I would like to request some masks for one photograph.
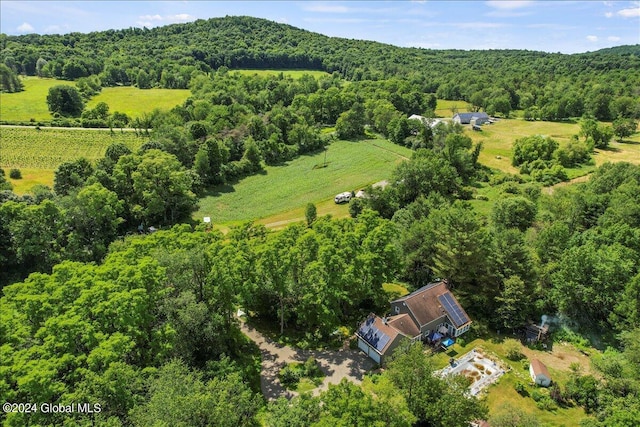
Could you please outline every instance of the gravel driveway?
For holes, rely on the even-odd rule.
[[[287,363],[296,362],[305,362],[309,356],[315,357],[325,375],[323,383],[317,388],[312,391],[315,396],[328,388],[328,384],[337,384],[344,378],[357,384],[361,383],[365,372],[373,368],[375,363],[359,350],[344,349],[340,350],[300,350],[278,344],[263,335],[245,322],[241,321],[242,332],[258,345],[262,354],[261,387],[264,396],[269,400],[274,400],[281,396],[291,398],[299,393],[287,390],[280,384],[278,377],[279,370]]]

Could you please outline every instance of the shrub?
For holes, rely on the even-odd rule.
[[[506,339],[503,344],[506,353],[506,357],[510,360],[514,361],[518,361],[524,358],[524,356],[521,352],[521,343],[514,339]]]
[[[323,375],[318,363],[315,358],[311,356],[305,361],[304,366],[304,376],[311,378],[320,377]]]
[[[550,397],[545,395],[543,397],[536,401],[536,405],[539,409],[543,410],[552,411],[557,410],[558,406]]]
[[[528,392],[525,384],[519,381],[514,385],[514,387],[515,391],[519,394],[524,397],[528,396]]]
[[[300,364],[294,363],[285,366],[280,372],[280,378],[281,382],[285,388],[290,388],[295,387],[302,377],[303,375],[303,371],[301,368]]]
[[[11,179],[21,179],[22,177],[20,169],[14,168],[15,169],[11,169],[9,175]]]

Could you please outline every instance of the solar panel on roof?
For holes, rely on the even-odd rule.
[[[373,318],[367,320],[363,326],[359,330],[359,335],[368,343],[373,347],[380,352],[382,352],[382,350],[390,340],[390,337],[385,334],[375,327]]]
[[[438,299],[445,309],[452,321],[456,326],[460,326],[470,321],[461,306],[455,301],[450,293],[446,293],[437,297]]]

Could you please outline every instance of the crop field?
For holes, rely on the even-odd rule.
[[[21,79],[24,86],[24,90],[16,93],[0,93],[0,121],[11,122],[27,122],[32,119],[37,122],[42,121],[49,121],[53,119],[47,107],[46,99],[49,89],[56,85],[63,84],[75,86],[74,82],[46,78],[28,77]]]
[[[134,118],[144,113],[149,113],[155,109],[165,110],[169,110],[177,105],[181,105],[191,94],[190,90],[186,89],[140,89],[130,86],[122,87],[106,87],[89,101],[86,108],[93,108],[100,102],[105,102],[109,107],[109,111],[112,113],[116,111],[126,113],[130,118]]]
[[[302,156],[290,162],[285,166],[266,167],[264,173],[245,178],[235,185],[217,187],[215,193],[200,200],[200,208],[194,217],[210,216],[214,224],[230,224],[263,218],[263,221],[273,226],[284,225],[291,221],[304,219],[304,210],[307,203],[311,202],[317,204],[319,216],[328,213],[343,215],[348,213],[347,205],[335,205],[333,201],[335,194],[345,191],[357,190],[375,182],[389,178],[395,166],[412,154],[410,150],[381,139],[374,139],[355,142],[337,141],[331,144],[326,153],[326,167],[322,167],[324,163],[325,153],[321,152],[313,155]]]
[[[48,171],[54,171],[61,163],[84,157],[91,161],[101,158],[110,144],[117,142],[124,143],[133,150],[137,149],[145,142],[144,138],[136,137],[135,133],[104,130],[45,128],[38,130],[34,128],[24,128],[2,127],[0,131],[0,166],[6,170],[10,168],[30,169],[33,184],[39,183],[47,185],[52,185],[53,174],[39,174],[37,170]]]
[[[237,72],[243,75],[256,75],[260,76],[277,75],[281,73],[285,76],[289,76],[295,79],[299,79],[302,75],[307,74],[312,76],[317,79],[323,77],[330,76],[330,74],[324,71],[316,70],[280,70],[258,69],[240,69],[238,70],[230,70],[230,73],[233,73]]]

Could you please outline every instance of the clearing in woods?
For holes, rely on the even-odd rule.
[[[368,185],[390,177],[397,164],[411,156],[411,150],[381,139],[355,141],[336,141],[329,145],[326,154],[326,167],[324,167],[325,151],[302,156],[293,160],[282,166],[267,166],[263,173],[247,177],[236,184],[216,187],[210,195],[200,200],[200,207],[194,218],[200,219],[204,216],[209,216],[214,224],[232,225],[244,221],[262,219],[261,222],[276,226],[284,226],[291,221],[304,220],[304,210],[307,203],[311,202],[317,204],[319,216],[330,213],[336,216],[348,216],[348,204],[335,205],[333,198],[335,194],[347,191],[356,191]]]

